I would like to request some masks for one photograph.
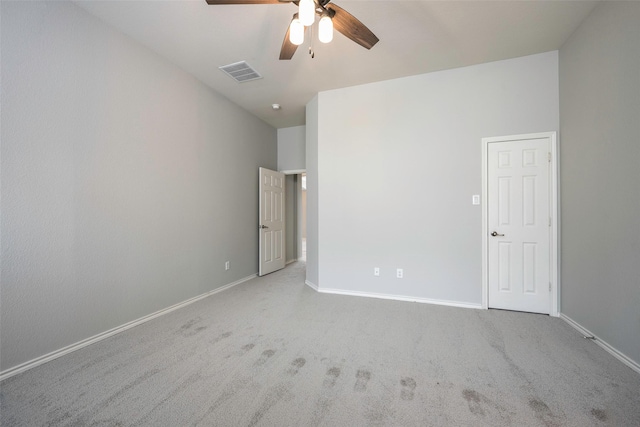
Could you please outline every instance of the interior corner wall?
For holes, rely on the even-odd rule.
[[[320,289],[348,292],[378,294],[476,306],[481,305],[481,206],[472,206],[472,195],[481,193],[481,138],[558,130],[558,53],[554,51],[531,56],[318,93],[317,169],[318,179],[318,240]],[[396,279],[396,268],[404,269],[404,278]],[[380,268],[380,277],[373,277],[374,266]],[[307,155],[307,170],[311,170],[312,159]]]
[[[1,89],[2,105],[1,128],[1,284],[0,355],[2,371],[256,273],[258,268],[258,166],[277,168],[277,130],[225,99],[179,68],[69,2],[0,2],[1,6]],[[224,271],[224,261],[231,261],[231,270]]]
[[[278,129],[277,133],[278,143],[278,171],[300,171],[305,169],[306,159],[305,148],[306,128],[305,125]]]
[[[305,152],[306,164],[306,237],[307,241],[306,245],[306,281],[316,288],[319,284],[319,218],[318,213],[319,201],[318,192],[319,188],[318,129],[319,115],[318,96],[315,96],[306,106],[306,127],[305,132],[306,148]]]
[[[602,2],[561,47],[559,58],[560,70],[561,163],[562,261],[562,313],[640,365],[640,24],[640,2]]]

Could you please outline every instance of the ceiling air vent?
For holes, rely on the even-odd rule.
[[[263,77],[256,71],[245,61],[230,64],[218,68],[227,74],[235,80],[240,83],[258,79]]]

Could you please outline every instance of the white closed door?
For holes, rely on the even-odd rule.
[[[284,174],[264,168],[259,168],[260,179],[259,188],[259,263],[259,275],[261,276],[275,271],[284,268],[285,264],[285,241],[284,237],[285,223],[284,213],[285,201],[285,194],[284,187],[285,183]]]
[[[550,138],[531,139],[489,143],[487,151],[488,207],[488,307],[495,308],[549,314],[551,298],[551,274],[550,163]]]

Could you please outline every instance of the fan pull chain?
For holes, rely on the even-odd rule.
[[[313,26],[310,26],[309,28],[310,36],[309,40],[310,38],[309,55],[310,53],[312,60],[315,56],[315,53],[313,49]]]

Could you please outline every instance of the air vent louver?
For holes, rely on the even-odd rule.
[[[262,76],[256,71],[245,61],[230,64],[218,68],[240,83],[241,83],[262,78]]]

